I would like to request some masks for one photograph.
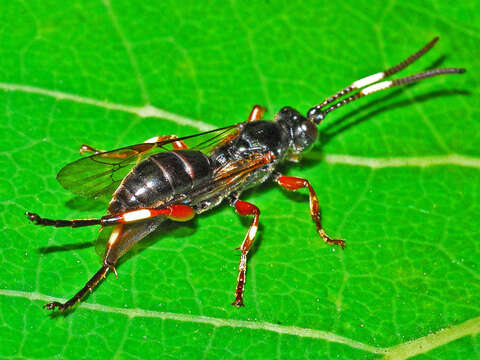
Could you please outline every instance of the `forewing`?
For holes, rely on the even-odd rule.
[[[122,180],[144,155],[154,148],[157,144],[140,144],[132,146],[100,153],[77,160],[67,165],[61,169],[56,178],[64,188],[78,195],[91,198],[97,198],[105,194],[111,194],[118,186]]]
[[[181,138],[173,139],[152,143],[144,143],[100,153],[76,160],[62,168],[58,174],[57,179],[62,186],[75,194],[89,198],[98,198],[105,195],[111,195],[119,185],[123,179],[131,170],[136,165],[149,156],[161,152],[169,151],[174,149],[174,143],[180,141],[187,145],[189,149],[200,151],[207,154],[217,147],[237,136],[240,127],[236,125],[213,130]]]
[[[247,158],[243,158],[236,161],[229,162],[216,170],[214,175],[209,183],[205,184],[194,193],[191,194],[191,205],[196,205],[202,201],[202,200],[214,198],[221,194],[230,193],[233,191],[247,188],[253,183],[248,184],[246,181],[251,182],[247,179],[254,171],[272,161],[272,157],[263,153],[256,153]]]
[[[242,126],[242,124],[237,124],[226,127],[213,130],[179,139],[183,141],[190,149],[200,151],[206,154],[208,154],[218,147],[231,140],[238,136]]]

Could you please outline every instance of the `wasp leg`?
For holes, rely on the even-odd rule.
[[[107,215],[97,219],[84,219],[62,220],[56,220],[41,218],[38,214],[27,212],[26,214],[30,220],[36,225],[60,227],[72,227],[72,228],[96,225],[107,226],[134,222],[151,218],[156,216],[163,215],[175,221],[187,221],[193,218],[195,214],[193,209],[189,206],[180,204],[178,205],[171,205],[161,209],[147,208],[143,208],[112,215]]]
[[[255,105],[252,109],[247,121],[248,122],[261,120],[263,116],[263,115],[266,111],[266,108],[258,105]]]
[[[80,302],[85,295],[89,292],[92,292],[97,285],[107,274],[111,267],[110,265],[104,264],[95,274],[85,285],[79,292],[74,295],[71,299],[64,303],[60,303],[55,301],[44,305],[44,309],[45,308],[49,310],[53,310],[57,307],[62,312],[72,307],[78,302]]]
[[[29,219],[32,222],[36,225],[50,226],[59,227],[73,227],[71,228],[97,225],[101,225],[101,219],[85,219],[63,220],[57,220],[42,218],[37,214],[35,213],[26,212],[25,214]]]
[[[84,298],[88,291],[93,292],[94,289],[110,270],[118,277],[115,266],[121,256],[130,249],[133,245],[139,241],[145,236],[157,227],[151,225],[156,223],[147,221],[143,223],[130,224],[126,226],[123,224],[119,224],[114,227],[107,243],[102,268],[88,281],[84,287],[69,300],[63,304],[58,302],[52,302],[43,306],[46,308],[52,310],[58,307],[60,311],[64,311],[72,307]]]
[[[253,219],[249,229],[239,249],[241,253],[240,261],[238,270],[239,272],[237,280],[237,284],[235,294],[235,301],[231,304],[237,307],[244,306],[243,301],[243,295],[246,278],[247,262],[247,255],[254,240],[258,228],[260,211],[256,206],[250,203],[236,199],[232,200],[232,206],[234,206],[237,213],[242,216],[254,215]]]
[[[343,240],[330,238],[322,227],[321,222],[321,217],[319,208],[319,204],[317,196],[313,188],[308,180],[296,177],[284,176],[280,174],[276,174],[274,178],[275,181],[286,190],[294,191],[303,188],[308,188],[309,192],[310,212],[312,218],[316,226],[317,231],[324,241],[330,244],[339,245],[343,248],[345,247],[345,241]]]
[[[124,225],[120,224],[115,226],[110,236],[110,238],[107,244],[107,249],[103,264],[101,268],[95,274],[85,285],[81,290],[74,295],[71,299],[64,303],[55,302],[51,302],[43,306],[49,310],[53,310],[57,307],[62,312],[69,309],[82,300],[88,292],[93,292],[93,290],[99,283],[103,278],[105,278],[109,270],[112,270],[117,278],[118,276],[115,268],[115,264],[119,256],[115,257],[107,257],[108,252],[115,244],[120,237],[122,233]]]
[[[159,136],[148,139],[143,142],[145,143],[154,143],[178,139],[178,135],[170,135],[166,136]],[[183,140],[179,140],[177,141],[172,142],[174,149],[179,150],[184,149],[188,149],[188,147]]]

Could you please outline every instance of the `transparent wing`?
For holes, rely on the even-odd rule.
[[[67,165],[61,169],[57,176],[58,182],[66,189],[78,195],[90,198],[97,198],[106,195],[111,195],[134,166],[153,154],[161,152],[173,150],[173,143],[177,141],[183,141],[190,149],[200,151],[208,154],[215,148],[237,136],[239,132],[240,125],[233,125],[228,127],[213,130],[181,138],[174,139],[153,143],[143,143],[100,153],[77,160]]]

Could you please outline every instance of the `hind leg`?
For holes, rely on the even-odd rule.
[[[105,278],[109,270],[112,270],[115,274],[117,276],[115,265],[118,259],[121,255],[116,257],[108,256],[110,248],[113,248],[122,235],[124,224],[120,224],[115,226],[110,236],[110,238],[107,244],[107,249],[102,266],[84,286],[81,290],[76,293],[73,297],[64,303],[55,302],[51,302],[43,306],[50,311],[57,308],[62,312],[71,308],[85,297],[88,292],[93,292],[94,288],[98,285],[101,280]],[[122,254],[119,251],[118,254]]]
[[[110,268],[108,265],[103,265],[91,279],[86,283],[84,287],[69,300],[66,303],[52,302],[44,305],[44,309],[45,308],[49,310],[53,310],[57,307],[62,312],[69,309],[74,306],[78,301],[79,303],[88,292],[92,292],[93,290],[102,279],[105,278]]]

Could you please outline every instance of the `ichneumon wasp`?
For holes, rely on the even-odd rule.
[[[331,112],[361,97],[390,88],[415,82],[438,75],[464,73],[464,68],[443,68],[430,70],[394,80],[382,80],[405,68],[430,50],[438,40],[438,36],[421,49],[390,69],[359,79],[310,109],[305,116],[290,107],[285,107],[275,115],[274,121],[261,120],[265,109],[257,105],[253,107],[247,122],[184,137],[174,135],[154,137],[143,143],[110,151],[98,150],[83,144],[79,152],[93,154],[66,165],[57,175],[57,179],[64,188],[78,195],[90,198],[113,195],[109,204],[107,215],[97,219],[51,220],[27,211],[27,216],[34,224],[59,227],[78,227],[96,225],[113,227],[106,247],[102,266],[80,291],[65,303],[53,302],[45,305],[46,309],[64,311],[75,305],[105,277],[110,270],[117,274],[115,266],[119,258],[135,244],[157,228],[164,220],[187,221],[227,200],[240,216],[254,216],[250,227],[239,249],[241,251],[234,305],[238,307],[243,306],[243,296],[247,265],[247,255],[254,241],[259,222],[260,211],[255,205],[240,199],[242,192],[270,179],[285,189],[293,191],[304,188],[309,190],[310,213],[319,235],[327,243],[344,247],[345,241],[329,237],[321,225],[318,198],[310,182],[305,179],[283,175],[276,170],[281,161],[296,161],[302,153],[308,150],[317,138],[317,125]]]

